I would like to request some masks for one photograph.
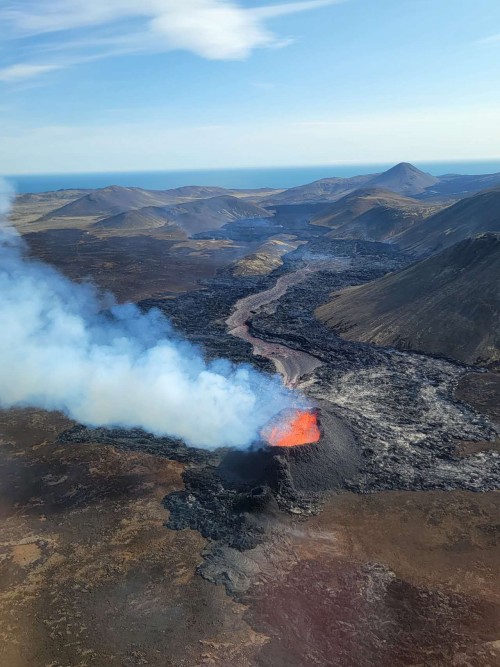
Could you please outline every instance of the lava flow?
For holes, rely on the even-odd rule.
[[[315,443],[319,441],[321,435],[317,420],[316,412],[312,411],[296,410],[290,414],[289,412],[281,416],[278,422],[274,422],[264,430],[263,436],[272,447],[292,447]]]

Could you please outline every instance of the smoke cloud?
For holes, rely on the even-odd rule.
[[[303,406],[303,399],[284,388],[278,377],[271,378],[243,365],[236,366],[225,360],[206,363],[200,350],[182,339],[172,328],[168,320],[156,309],[143,313],[133,304],[117,305],[111,295],[101,293],[91,285],[74,283],[49,266],[28,257],[23,241],[7,221],[10,194],[7,185],[0,180],[0,407],[22,406],[61,411],[77,421],[90,426],[141,428],[158,436],[166,435],[182,439],[190,446],[213,448],[226,446],[244,449],[258,440],[261,429],[283,409]]]

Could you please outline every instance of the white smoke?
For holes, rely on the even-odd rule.
[[[224,360],[207,363],[199,350],[180,338],[158,310],[142,313],[135,305],[117,305],[110,295],[103,295],[90,285],[73,283],[50,266],[26,257],[23,241],[7,223],[8,199],[7,185],[0,180],[0,407],[28,406],[61,411],[85,425],[111,427],[140,427],[156,435],[167,435],[181,439],[191,446],[213,448],[225,446],[244,448],[258,440],[261,428],[282,410],[302,403],[303,399],[286,390],[278,378],[270,378],[246,366],[235,366]]]

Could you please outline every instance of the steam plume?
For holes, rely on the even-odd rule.
[[[167,435],[183,439],[188,445],[210,448],[225,446],[244,448],[256,441],[263,426],[283,409],[298,406],[304,401],[285,390],[278,378],[269,378],[245,366],[235,366],[224,360],[207,363],[199,350],[180,338],[159,311],[153,310],[143,314],[135,305],[117,305],[111,296],[101,294],[93,286],[73,283],[48,265],[28,258],[22,240],[7,223],[8,203],[7,185],[0,180],[0,407],[29,406],[61,411],[85,425],[139,427],[156,435]]]

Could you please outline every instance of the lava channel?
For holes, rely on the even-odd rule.
[[[297,410],[290,412],[282,413],[277,420],[266,427],[262,433],[263,438],[273,447],[293,447],[316,443],[320,440],[321,434],[318,423],[316,411],[310,410]]]

